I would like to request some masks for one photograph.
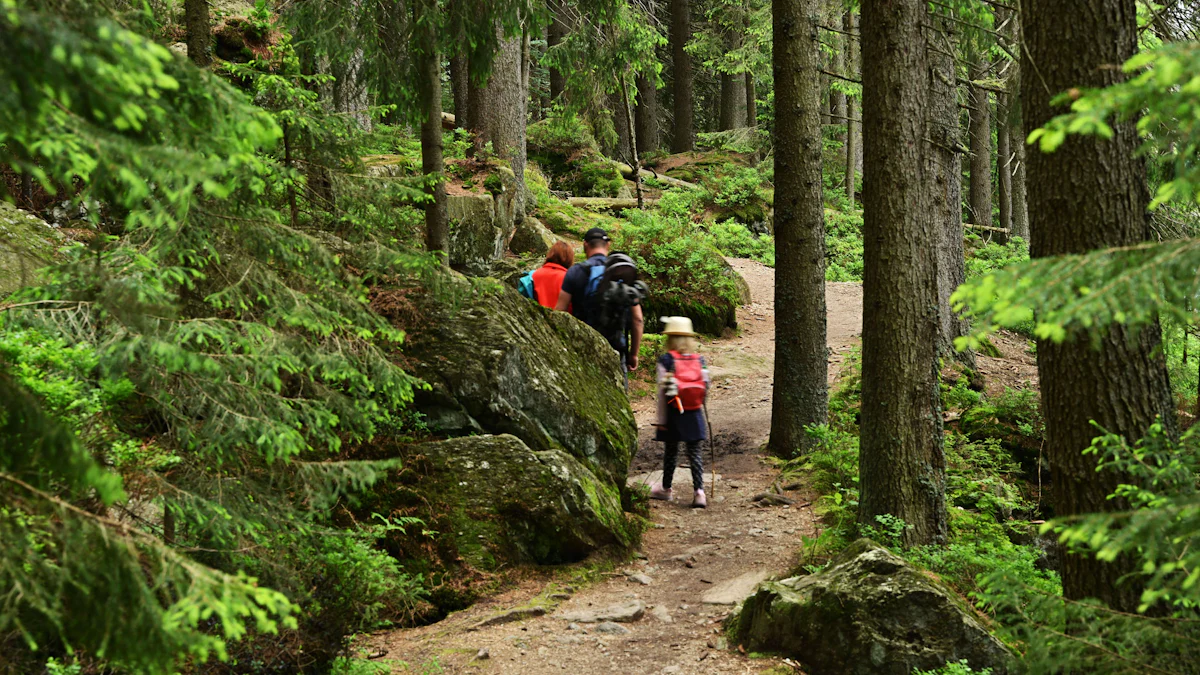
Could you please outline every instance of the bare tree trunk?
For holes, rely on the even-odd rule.
[[[1020,62],[1016,62],[1011,65],[1012,71],[1007,84],[1009,110],[1010,140],[1012,155],[1012,180],[1011,237],[1020,237],[1028,243],[1030,236],[1026,181],[1026,135],[1023,128],[1022,99],[1022,71]],[[1025,20],[1019,12],[1011,18],[1009,25],[1010,44],[1016,53],[1020,53],[1022,36],[1021,24]]]
[[[426,237],[426,250],[447,252],[442,258],[443,265],[449,263],[449,225],[446,190],[442,179],[444,168],[443,164],[441,58],[437,51],[437,36],[431,21],[422,21],[422,15],[437,11],[436,0],[416,0],[413,4],[414,26],[418,31],[415,41],[417,47],[416,62],[418,74],[417,86],[419,103],[422,111],[421,137],[422,171],[433,200],[425,205]]]
[[[996,125],[997,133],[997,194],[999,213],[999,228],[1011,229],[1012,223],[1012,173],[1010,133],[1011,127],[1009,120],[1010,113],[1008,103],[1010,96],[997,94],[997,121]],[[1007,236],[1002,233],[996,233],[1000,242],[1007,241]]]
[[[989,91],[973,84],[969,88],[970,112],[969,125],[970,173],[969,200],[973,224],[992,227],[992,181],[991,177],[992,155]],[[986,57],[978,56],[971,66],[970,73],[971,80],[978,80],[986,77],[987,67]]]
[[[552,49],[561,43],[567,32],[567,26],[563,18],[561,0],[550,0],[551,22],[547,31],[547,48]],[[557,68],[551,67],[549,73],[550,99],[554,102],[558,101],[565,90],[566,82],[566,76]]]
[[[846,52],[851,43],[850,36],[831,33],[836,46],[833,61],[833,72],[846,76]],[[849,124],[848,120],[847,99],[846,95],[839,90],[833,90],[831,94],[831,122],[836,125]],[[837,136],[842,142],[844,151],[846,138],[845,133],[841,133]],[[843,17],[843,25],[845,15],[850,12],[844,12]]]
[[[965,253],[961,206],[962,192],[960,121],[957,93],[957,68],[953,54],[957,53],[955,24],[939,15],[931,18],[933,29],[929,35],[929,76],[930,120],[927,170],[932,181],[932,211],[939,234],[937,252],[939,329],[938,334],[938,351],[943,359],[956,359],[971,369],[975,368],[974,352],[969,351],[959,353],[954,348],[954,339],[967,334],[968,324],[952,310],[949,299],[954,290],[965,281]]]
[[[211,64],[212,36],[212,31],[208,0],[185,0],[184,4],[187,35],[188,58],[197,66],[203,68],[207,67]]]
[[[673,75],[673,104],[674,126],[672,133],[671,151],[675,153],[688,152],[694,150],[693,101],[694,86],[691,56],[684,48],[691,38],[691,32],[689,0],[671,0],[670,48],[672,53]]]
[[[450,79],[454,104],[455,126],[459,128],[467,128],[467,122],[469,106],[469,70],[467,57],[461,53],[457,53],[450,58]]]
[[[789,457],[810,447],[804,426],[826,423],[828,412],[825,280],[825,231],[822,193],[820,101],[817,30],[818,0],[773,0],[773,65],[777,110],[787,112],[776,117],[776,160],[775,238],[777,259],[775,297],[777,315],[772,414],[769,448],[776,456]]]
[[[846,156],[844,188],[851,205],[855,204],[856,180],[857,158],[859,150],[860,124],[853,119],[857,116],[855,97],[847,96],[846,101],[846,125],[847,129],[846,138]],[[856,51],[856,40],[847,34],[846,39],[846,62],[848,75],[853,77],[857,64]],[[847,33],[854,34],[856,25],[855,16],[850,10],[843,15],[843,30]]]
[[[757,112],[755,82],[752,71],[746,70],[745,75],[746,101],[746,126],[751,127],[757,126]]]
[[[628,94],[628,84],[623,73],[620,79],[622,106],[624,111],[628,134],[630,138],[629,143],[630,160],[635,186],[637,205],[638,209],[644,209],[643,193],[640,173],[641,167],[637,149],[638,143],[637,133],[633,120],[634,114]]]
[[[941,238],[931,210],[924,154],[928,136],[929,68],[923,26],[930,22],[924,0],[863,0],[862,5],[863,122],[865,152],[864,199],[864,319],[862,339],[862,379],[859,522],[878,527],[877,517],[891,515],[906,523],[902,538],[904,545],[940,543],[946,539],[945,470],[937,373],[938,290],[936,250]]]
[[[495,154],[508,162],[522,188],[515,201],[516,223],[524,220],[526,202],[524,174],[527,154],[526,137],[527,102],[528,98],[525,41],[523,34],[506,39],[501,33],[503,29],[497,24],[500,41],[488,83],[477,92],[480,103],[480,130],[476,143],[481,147],[491,141]],[[472,95],[472,105],[476,97]]]
[[[656,151],[659,146],[658,96],[656,88],[650,78],[640,75],[637,79],[638,95],[638,100],[636,108],[636,147],[639,155]]]
[[[1117,324],[1102,338],[1092,334],[1069,335],[1063,342],[1037,340],[1038,364],[1046,426],[1046,449],[1053,474],[1055,515],[1064,518],[1086,513],[1126,510],[1128,502],[1108,498],[1119,483],[1133,482],[1115,471],[1096,472],[1096,456],[1082,454],[1102,428],[1133,443],[1158,419],[1174,433],[1175,412],[1161,346],[1161,330],[1156,322],[1135,332]],[[1097,248],[1133,245],[1149,238],[1145,166],[1134,154],[1140,145],[1135,120],[1112,122],[1113,137],[1069,136],[1054,153],[1029,152],[1028,174],[1033,258],[1081,253]],[[1022,4],[1025,52],[1022,100],[1028,128],[1038,128],[1067,108],[1050,104],[1052,96],[1071,87],[1102,88],[1127,78],[1114,64],[1122,64],[1138,50],[1137,6],[1135,0],[1041,0]],[[1135,612],[1142,587],[1135,581],[1119,581],[1137,569],[1130,556],[1104,563],[1089,555],[1066,554],[1062,564],[1063,593],[1067,599],[1098,598],[1116,610]]]
[[[720,107],[719,130],[726,131],[743,127],[745,119],[744,104],[746,99],[745,86],[745,78],[740,74],[731,74],[724,73],[720,74],[721,82],[721,92]]]

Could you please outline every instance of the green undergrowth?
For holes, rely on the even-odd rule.
[[[530,159],[538,163],[549,178],[554,189],[564,191],[576,196],[615,197],[625,187],[626,182],[616,164],[602,154],[589,125],[573,114],[557,114],[529,126],[527,140]]]
[[[1044,553],[1035,546],[1013,543],[1030,539],[1031,526],[1028,521],[1041,516],[1017,457],[997,438],[987,436],[985,431],[1002,427],[1016,433],[1040,434],[1040,420],[1036,418],[1036,399],[1020,392],[1007,392],[994,401],[969,389],[967,376],[942,386],[944,409],[965,419],[977,420],[964,429],[950,422],[943,436],[947,470],[946,495],[950,521],[950,537],[946,546],[927,546],[904,549],[899,543],[905,524],[897,518],[882,517],[870,524],[858,524],[859,477],[858,413],[861,394],[860,354],[855,350],[847,361],[840,382],[830,400],[830,424],[809,429],[816,443],[810,453],[782,463],[784,477],[805,476],[819,495],[815,508],[822,525],[817,536],[805,538],[801,573],[818,570],[834,555],[857,537],[869,536],[919,566],[938,574],[954,589],[970,599],[979,592],[981,579],[999,570],[1024,581],[1031,587],[1053,595],[1061,591],[1057,574],[1045,568]]]

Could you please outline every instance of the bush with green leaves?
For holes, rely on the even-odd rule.
[[[861,213],[853,210],[843,211],[826,209],[825,213],[826,235],[826,281],[862,281],[863,267],[863,246],[862,229],[863,223]]]
[[[775,254],[773,237],[763,235],[758,235],[752,232],[744,225],[735,220],[732,219],[712,224],[708,228],[715,241],[717,248],[727,256],[752,259],[773,268],[775,264]]]

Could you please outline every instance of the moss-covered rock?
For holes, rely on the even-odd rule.
[[[528,148],[530,160],[536,161],[549,178],[552,188],[578,196],[617,197],[627,186],[618,164],[604,156],[586,124],[573,117],[553,117],[530,125],[528,129]]]
[[[516,228],[514,235],[509,245],[510,250],[519,254],[523,253],[540,255],[544,256],[552,245],[557,241],[557,237],[539,220],[531,216],[527,216]]]
[[[909,565],[906,561],[867,539],[856,541],[819,573],[764,584],[745,602],[736,625],[735,639],[749,650],[780,652],[800,660],[811,675],[908,675],[913,669],[934,670],[950,662],[967,661],[975,669],[990,668],[994,675],[1010,673],[1012,653],[985,629],[971,609],[949,587]]]
[[[0,201],[0,299],[22,287],[37,282],[36,271],[49,265],[63,240],[62,234],[39,218],[6,202]]]
[[[432,389],[418,393],[414,405],[427,416],[429,425],[438,434],[456,436],[478,433],[513,434],[535,451],[562,449],[577,459],[607,485],[623,487],[630,458],[636,447],[637,431],[617,355],[596,332],[566,313],[552,312],[520,296],[514,289],[489,281],[446,275],[440,282],[441,292],[420,295],[415,304],[420,325],[405,326],[410,332],[404,352],[409,370],[429,383]],[[456,302],[440,301],[436,295],[457,295]]]
[[[446,198],[450,223],[450,264],[470,274],[485,274],[490,262],[503,256],[507,242],[507,231],[496,224],[496,203],[492,194],[471,194],[467,195],[451,195]]]
[[[430,502],[432,509],[445,515],[446,536],[453,541],[464,562],[480,570],[494,570],[503,564],[518,563],[555,564],[578,561],[599,548],[610,546],[627,547],[637,539],[637,529],[623,513],[617,487],[602,480],[569,453],[557,448],[535,451],[513,435],[483,435],[421,444],[410,447],[409,476],[417,477],[412,488]]]

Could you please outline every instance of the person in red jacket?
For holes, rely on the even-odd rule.
[[[563,280],[568,268],[574,263],[574,252],[570,244],[563,241],[558,241],[549,249],[545,262],[542,267],[532,273],[532,278],[537,302],[543,306],[552,309],[556,307],[561,289]]]

